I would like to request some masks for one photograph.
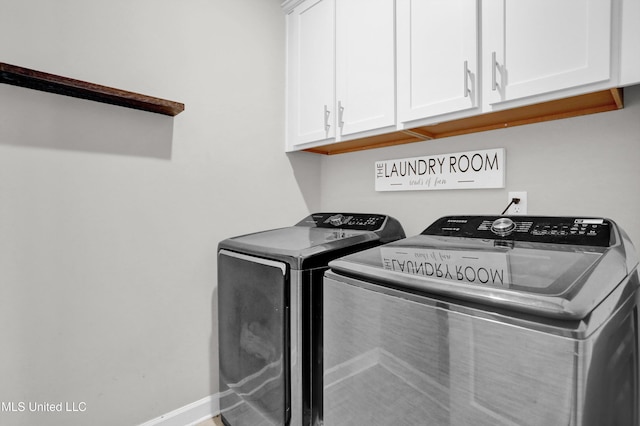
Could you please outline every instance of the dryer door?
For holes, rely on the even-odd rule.
[[[289,355],[286,349],[288,336],[288,301],[289,287],[287,267],[284,263],[254,257],[221,249],[218,256],[218,314],[221,412],[226,423],[231,425],[258,424],[286,425],[290,415],[289,376]]]

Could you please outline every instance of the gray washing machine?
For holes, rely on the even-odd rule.
[[[523,426],[638,426],[639,388],[638,323],[638,255],[625,233],[610,219],[587,217],[535,217],[449,216],[436,221],[421,234],[331,261],[324,284],[324,426],[426,425]]]
[[[218,317],[220,377],[220,405],[223,423],[232,426],[291,425],[320,425],[322,403],[322,280],[329,260],[405,237],[401,224],[391,217],[379,214],[315,213],[304,219],[294,226],[260,232],[228,239],[220,242],[218,250]]]

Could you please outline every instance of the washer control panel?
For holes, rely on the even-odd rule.
[[[581,217],[513,216],[448,216],[438,220],[421,233],[425,235],[432,235],[488,239],[503,239],[517,241],[522,241],[608,247],[610,244],[611,222],[605,218]]]
[[[387,216],[375,214],[331,213],[315,213],[302,220],[295,226],[303,226],[323,228],[336,228],[369,231],[376,231],[381,229],[384,225]]]

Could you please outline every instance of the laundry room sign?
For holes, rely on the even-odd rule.
[[[492,149],[445,154],[430,156],[380,161],[375,161],[375,191],[381,191],[437,190],[503,188],[505,184],[505,148]]]

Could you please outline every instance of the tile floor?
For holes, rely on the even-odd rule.
[[[211,419],[207,420],[196,425],[197,426],[223,426],[223,424],[219,416],[218,416]]]

